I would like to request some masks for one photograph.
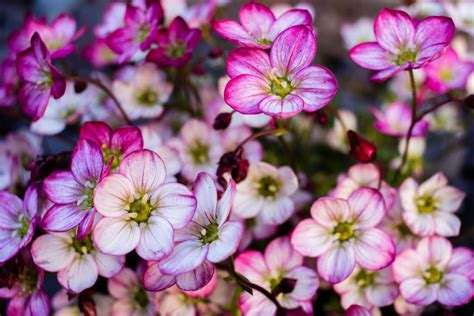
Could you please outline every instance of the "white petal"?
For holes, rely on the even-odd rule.
[[[92,286],[96,281],[98,277],[98,272],[96,263],[91,255],[86,255],[82,256],[78,256],[64,269],[58,272],[58,280],[60,284],[70,291],[78,293]]]
[[[173,238],[174,232],[170,223],[160,216],[151,216],[146,223],[140,223],[140,240],[136,248],[136,251],[140,257],[146,260],[159,260],[170,254],[173,249]]]
[[[75,252],[71,245],[72,241],[70,237],[67,233],[55,233],[53,234],[48,234],[38,237],[34,242],[31,249],[32,256],[35,263],[44,270],[51,272],[56,272],[68,266],[75,256]]]
[[[181,289],[187,291],[194,291],[202,288],[208,284],[212,279],[215,272],[215,266],[205,260],[200,266],[193,270],[176,276],[176,285]]]
[[[318,272],[321,277],[328,282],[332,284],[341,282],[347,278],[351,274],[355,267],[355,255],[354,250],[350,244],[347,242],[341,245],[336,245],[324,253],[318,258],[317,267]]]
[[[104,179],[96,186],[94,197],[94,204],[99,213],[105,216],[112,217],[118,217],[126,213],[125,208],[133,194],[132,182],[124,176],[119,174],[111,174]]]
[[[123,268],[125,261],[125,256],[116,256],[105,254],[99,251],[95,251],[94,257],[97,267],[99,274],[104,277],[109,278],[113,276],[119,272]]]
[[[196,199],[191,191],[184,185],[177,183],[168,183],[159,186],[150,199],[153,201],[156,199],[158,207],[156,212],[162,216],[172,225],[174,229],[180,229],[187,225],[193,217],[196,206]]]
[[[209,245],[209,251],[207,255],[207,259],[211,262],[215,263],[220,262],[226,259],[236,251],[239,245],[240,240],[242,236],[244,228],[241,222],[229,221],[224,224],[219,228],[218,235],[218,239],[210,244]]]
[[[101,218],[97,224],[93,232],[93,238],[94,242],[101,251],[108,254],[117,255],[123,255],[132,251],[137,245],[140,239],[140,230],[137,223],[123,218]]]
[[[300,222],[296,227],[291,237],[291,242],[294,248],[303,255],[310,257],[315,257],[319,256],[328,250],[331,246],[334,241],[333,235],[331,233],[328,229],[318,224],[312,219],[307,219]]]
[[[208,252],[208,246],[204,245],[198,241],[192,240],[180,243],[176,245],[171,255],[163,260],[160,265],[160,269],[163,273],[171,275],[175,275],[191,271],[200,265],[204,260]]]

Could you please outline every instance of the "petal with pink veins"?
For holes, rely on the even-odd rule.
[[[234,201],[236,189],[236,185],[234,181],[230,179],[227,187],[220,199],[217,206],[217,224],[220,226],[226,222],[229,216]]]
[[[248,250],[238,255],[235,261],[235,270],[243,275],[251,281],[251,282],[259,284],[266,284],[265,280],[265,276],[269,274],[269,270],[265,262],[264,257],[260,252],[253,250]]]
[[[225,39],[238,46],[247,47],[253,47],[258,48],[260,46],[250,34],[238,23],[234,21],[230,20],[223,20],[221,21],[217,21],[213,23],[213,28],[215,32]]]
[[[170,275],[177,275],[183,273],[188,272],[198,267],[205,259],[208,253],[208,246],[204,245],[200,242],[195,240],[188,240],[190,241],[185,241],[176,245],[172,253],[160,263],[160,270],[164,273]]]
[[[408,62],[407,64],[400,66],[394,66],[390,68],[383,70],[382,70],[371,76],[370,80],[377,82],[383,82],[387,80],[387,79],[404,70],[409,67],[408,66]]]
[[[203,173],[199,173],[195,181],[193,189],[197,204],[195,218],[206,220],[206,215],[216,219],[217,215],[217,190],[213,178],[207,173],[201,172]]]
[[[314,220],[310,219],[306,219],[298,223],[291,237],[291,242],[293,247],[300,253],[305,256],[310,257],[318,257],[329,249],[334,242],[334,238],[332,234],[330,229],[324,227],[317,224]]]
[[[350,50],[349,54],[351,58],[355,63],[364,68],[374,70],[383,70],[391,68],[395,65],[393,63],[390,59],[386,51],[381,48],[377,42],[367,42],[355,46]]]
[[[151,197],[151,201],[157,200],[158,207],[156,213],[163,217],[171,224],[174,229],[180,229],[186,226],[192,220],[196,207],[196,199],[191,191],[184,185],[177,183],[165,183],[158,187]]]
[[[262,78],[266,77],[272,68],[268,54],[264,51],[260,49],[244,48],[237,48],[239,49],[232,50],[229,54],[227,62],[227,74],[232,78],[242,74],[252,75],[257,77]]]
[[[415,42],[419,52],[417,54],[417,63],[422,64],[437,58],[440,57],[444,49],[448,47],[455,33],[455,26],[451,18],[435,16],[431,16],[426,18],[419,22],[416,28],[416,33]]]
[[[389,284],[387,285],[383,284],[379,284],[375,286],[371,286],[367,287],[366,292],[366,297],[369,303],[374,306],[379,307],[387,306],[393,303],[396,298],[399,294],[398,286],[394,284]]]
[[[302,111],[304,107],[304,103],[303,99],[299,96],[293,93],[287,95],[283,98],[277,95],[270,95],[261,100],[258,104],[258,109],[262,112],[268,115],[279,118],[288,118],[297,114]]]
[[[315,271],[309,268],[303,266],[299,266],[292,269],[287,273],[285,277],[297,280],[296,284],[292,292],[287,294],[292,298],[298,301],[311,300],[319,286],[319,282],[318,277]]]
[[[123,175],[119,174],[111,174],[101,181],[96,187],[94,197],[94,204],[98,212],[107,217],[119,217],[127,214],[126,207],[130,202],[131,197],[133,197],[133,189],[131,181]]]
[[[143,279],[144,288],[148,291],[156,292],[165,290],[175,284],[175,276],[171,275],[166,275],[162,273],[159,267],[159,262],[155,262],[149,261],[148,266],[145,272]]]
[[[275,20],[275,16],[269,8],[262,4],[254,2],[250,2],[241,7],[239,14],[240,21],[245,29],[250,33],[257,39],[264,39],[268,33],[271,27]]]
[[[474,252],[467,248],[462,247],[458,247],[453,250],[448,267],[448,270],[452,273],[458,274],[465,275],[474,280]]]
[[[49,272],[56,272],[62,270],[70,264],[76,255],[75,251],[70,247],[71,239],[67,233],[61,233],[57,234],[46,234],[39,237],[33,242],[31,250],[32,258],[36,265]]]
[[[217,263],[222,261],[226,259],[236,251],[239,245],[244,229],[242,223],[234,221],[230,221],[225,223],[219,228],[218,235],[218,239],[213,242],[209,244],[209,251],[207,255],[208,260],[213,263]]]
[[[80,130],[79,139],[86,139],[90,140],[94,142],[100,146],[104,145],[109,146],[110,139],[112,134],[112,131],[108,125],[100,121],[88,121],[83,124]]]
[[[281,33],[292,26],[303,25],[312,26],[312,17],[310,13],[306,10],[300,9],[293,9],[287,11],[283,14],[274,22],[269,31],[268,36],[268,40],[273,40]]]
[[[418,273],[423,267],[419,256],[415,250],[411,249],[407,249],[398,255],[392,266],[392,273],[395,281],[399,283],[407,279],[414,278],[418,275]]]
[[[422,260],[428,263],[436,265],[439,268],[443,268],[447,266],[451,257],[452,251],[452,246],[450,242],[445,238],[437,236],[423,238],[418,244],[416,250],[421,259]]]
[[[437,209],[441,212],[454,212],[458,210],[462,203],[466,195],[465,193],[451,186],[447,186],[436,190],[432,197],[438,201],[439,205]]]
[[[83,210],[78,206],[74,204],[69,204],[63,205],[59,204],[55,204],[47,210],[43,216],[42,221],[42,226],[45,230],[53,232],[64,232],[69,230],[75,227],[80,224],[83,219],[87,216],[87,212]]]
[[[187,291],[194,291],[202,288],[208,284],[212,279],[215,272],[215,266],[207,261],[203,261],[201,265],[191,271],[182,274],[176,275],[176,285],[181,289]]]
[[[303,257],[297,252],[293,248],[288,237],[280,237],[275,239],[266,247],[264,256],[267,265],[271,270],[272,272],[276,272],[287,271],[297,267],[303,265]]]
[[[317,224],[330,229],[334,228],[339,222],[345,222],[349,220],[351,215],[351,210],[350,206],[346,200],[338,198],[327,197],[323,197],[315,201],[311,207],[311,215]]]
[[[379,15],[376,18],[374,25],[374,31],[378,44],[384,49],[394,54],[396,54],[402,49],[413,46],[415,39],[415,34],[416,30],[415,25],[411,17],[406,12],[392,9],[383,9]]]
[[[439,289],[438,296],[438,300],[441,304],[449,306],[457,306],[461,305],[466,304],[470,301],[471,297],[472,289],[472,281],[468,277],[461,275],[449,273],[443,276],[443,282]]]
[[[123,126],[116,129],[113,133],[110,140],[110,147],[113,149],[118,149],[122,154],[126,155],[132,152],[143,149],[143,140],[142,135],[140,129],[134,126]]]
[[[419,236],[430,236],[434,234],[436,228],[435,223],[433,217],[429,214],[420,214],[412,212],[403,212],[402,214],[403,220],[413,233]]]
[[[240,75],[231,79],[227,84],[224,91],[224,99],[227,104],[237,111],[244,114],[260,114],[261,112],[258,105],[263,99],[267,97],[269,88],[267,83],[262,78],[251,75]]]
[[[140,240],[136,248],[136,251],[140,257],[146,260],[153,260],[157,261],[165,257],[171,253],[173,249],[173,239],[174,233],[173,228],[169,222],[161,216],[154,215],[149,217],[146,223],[140,223]]]
[[[73,175],[70,171],[58,171],[53,173],[44,180],[44,189],[47,196],[52,202],[60,204],[65,204],[76,203],[78,199],[82,194],[82,188],[76,180]]]
[[[319,275],[326,281],[332,284],[341,282],[347,278],[351,274],[355,267],[356,262],[355,257],[355,253],[353,247],[347,242],[339,245],[335,245],[319,257],[317,263],[317,270]]]
[[[380,222],[386,213],[386,209],[384,200],[381,194],[378,190],[370,188],[364,187],[353,192],[349,197],[348,202],[351,207],[358,228],[365,229],[369,228],[374,227]]]
[[[133,221],[127,220],[124,218],[106,218],[106,217],[99,220],[99,221],[95,227],[92,235],[95,243],[100,250],[106,254],[119,255],[127,254],[137,247],[140,240],[140,229],[137,223]]]
[[[435,284],[427,286],[425,280],[421,278],[411,278],[404,281],[400,284],[400,290],[401,294],[408,303],[419,305],[428,305],[434,302],[437,298],[437,285]]]
[[[80,184],[84,185],[88,182],[93,183],[101,179],[102,174],[102,170],[104,166],[104,162],[101,150],[98,145],[88,140],[80,139],[77,144],[72,154],[71,163],[71,169],[73,174],[75,178]]]
[[[366,269],[373,270],[379,270],[386,267],[392,263],[395,258],[396,250],[393,240],[385,233],[379,229],[375,228],[364,231],[357,239],[354,243],[355,254],[357,263]]]
[[[436,227],[435,231],[437,235],[445,237],[451,237],[459,235],[461,224],[461,222],[459,218],[453,214],[449,213],[442,212],[438,212],[434,217],[434,222]]]
[[[104,277],[108,278],[112,277],[122,270],[125,262],[125,256],[117,256],[105,254],[97,250],[93,255],[95,262],[97,266],[98,274]]]
[[[66,268],[59,271],[58,274],[58,280],[61,285],[68,290],[74,293],[78,293],[92,286],[96,281],[98,277],[98,273],[97,266],[94,260],[92,255],[86,255],[84,256],[77,256]]]

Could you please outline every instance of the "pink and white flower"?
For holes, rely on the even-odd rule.
[[[109,172],[110,165],[104,165],[104,160],[100,148],[94,143],[85,139],[80,139],[71,156],[71,171],[57,171],[53,173],[44,180],[44,190],[49,200],[55,203],[43,214],[42,221],[42,227],[46,230],[52,232],[65,232],[78,226],[77,232],[78,238],[81,239],[89,234],[92,227],[96,210],[94,204],[94,193],[98,184]]]
[[[51,94],[55,99],[59,99],[65,92],[66,86],[66,82],[63,75],[52,63],[50,53],[38,33],[34,33],[31,39],[31,46],[17,55],[16,64],[17,73],[22,81],[19,92],[18,98],[22,111],[26,114],[32,117],[34,121],[38,120],[45,113]]]
[[[310,303],[319,285],[319,280],[315,271],[303,265],[303,257],[293,249],[289,237],[279,237],[271,242],[266,248],[264,254],[254,250],[249,250],[239,254],[235,261],[235,270],[243,275],[253,283],[258,284],[270,292],[278,291],[276,298],[285,309],[296,309],[301,307],[308,313],[312,313],[312,306]],[[276,306],[262,294],[260,292],[254,291],[253,295],[246,292],[242,293],[239,300],[239,307],[244,315],[276,315]]]
[[[125,256],[115,256],[106,254],[97,249],[93,242],[90,234],[79,240],[75,231],[71,231],[62,233],[53,233],[42,235],[35,240],[32,245],[31,251],[34,262],[41,268],[49,272],[58,272],[57,277],[60,284],[69,291],[74,293],[78,293],[94,285],[99,275],[109,278],[118,273],[123,267],[125,260]]]
[[[295,174],[291,168],[287,166],[278,168],[264,162],[258,162],[250,165],[246,179],[237,185],[236,196],[232,214],[244,219],[258,217],[263,224],[274,225],[279,225],[286,221],[295,211],[295,206],[291,196],[298,190],[298,180]]]
[[[394,102],[380,110],[376,108],[372,108],[372,112],[376,119],[374,126],[379,132],[392,136],[401,137],[406,137],[408,133],[412,118],[412,111],[409,105],[401,102]],[[426,120],[422,119],[415,124],[411,135],[415,137],[423,136],[428,132],[429,124]]]
[[[408,69],[417,69],[442,56],[445,48],[450,44],[455,32],[455,27],[453,21],[447,17],[431,16],[417,22],[404,11],[388,9],[383,9],[376,19],[374,25],[374,29],[376,41],[363,43],[352,48],[350,52],[350,56],[355,63],[364,68],[378,71],[371,79],[379,82],[384,81],[398,72]]]
[[[420,236],[428,236],[437,235],[447,237],[455,236],[459,234],[461,223],[458,217],[452,214],[458,210],[466,194],[451,186],[448,186],[448,180],[440,171],[420,185],[412,178],[406,179],[400,187],[399,192],[402,206],[405,211],[403,214],[404,221],[412,232]]]
[[[225,101],[235,110],[244,114],[257,114],[262,113],[279,118],[287,118],[293,116],[302,111],[313,112],[325,106],[335,95],[337,91],[337,83],[333,73],[321,66],[310,66],[316,53],[316,40],[311,30],[305,26],[293,26],[280,34],[275,40],[270,50],[270,55],[262,49],[250,48],[239,48],[230,52],[227,62],[227,72],[231,79],[226,86],[224,94]]]
[[[241,7],[239,14],[241,24],[231,20],[216,21],[213,25],[214,30],[221,36],[232,43],[238,46],[243,47],[267,49],[271,47],[273,43],[279,34],[291,27],[299,25],[311,27],[312,23],[312,17],[307,10],[297,9],[293,9],[288,11],[276,19],[272,11],[264,5],[252,1]]]
[[[398,256],[393,265],[393,274],[394,278],[400,285],[400,290],[401,294],[406,301],[413,304],[426,306],[436,301],[444,305],[451,306],[456,306],[468,303],[472,296],[473,290],[472,282],[474,267],[474,258],[471,250],[464,248],[457,248],[453,249],[449,241],[444,238],[435,236],[425,238],[420,241],[416,249],[407,249]]]
[[[34,186],[30,186],[25,193],[24,201],[12,193],[5,191],[0,192],[0,247],[2,250],[0,253],[0,266],[13,257],[23,248],[29,244],[33,236],[36,227],[37,221],[38,201],[37,190]]]
[[[373,24],[375,23],[372,18],[363,17],[352,23],[344,23],[341,27],[341,35],[343,39],[345,48],[350,49],[355,46],[361,43],[373,41],[375,40]]]
[[[353,112],[349,110],[342,109],[338,111],[340,120],[338,119],[334,121],[334,125],[328,133],[326,138],[328,145],[335,149],[345,153],[347,153],[349,149],[349,146],[347,138],[347,130],[357,131],[357,118]],[[343,123],[342,125],[341,120]]]
[[[95,227],[93,235],[94,241],[98,248],[105,253],[117,255],[124,255],[135,249],[140,256],[147,260],[158,260],[170,255],[174,247],[173,239],[174,235],[174,230],[183,228],[192,220],[196,206],[196,199],[190,190],[180,183],[164,183],[166,176],[165,166],[161,158],[155,153],[149,150],[140,150],[130,154],[123,160],[118,168],[117,173],[109,175],[98,184],[94,197],[94,204],[98,212],[104,216]]]
[[[329,283],[338,283],[346,279],[355,269],[356,263],[365,269],[373,271],[383,269],[394,261],[396,249],[392,240],[385,232],[375,227],[380,223],[386,212],[384,201],[382,196],[377,190],[369,188],[361,188],[352,193],[347,200],[339,198],[323,197],[317,200],[311,207],[311,219],[307,219],[299,223],[293,232],[291,241],[296,250],[305,256],[318,257],[317,267],[319,275]]]

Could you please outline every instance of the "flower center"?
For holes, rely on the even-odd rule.
[[[30,226],[29,219],[28,217],[22,214],[19,217],[20,228],[16,231],[17,236],[18,236],[21,238],[25,237],[27,234]]]
[[[406,49],[408,50],[403,50],[398,54],[394,60],[393,60],[395,64],[400,66],[403,65],[408,62],[413,63],[417,62],[416,61],[416,57],[418,52],[416,49]]]
[[[150,32],[150,28],[147,26],[143,26],[139,28],[139,34],[137,38],[139,44],[145,41],[148,36]]]
[[[293,88],[289,80],[284,77],[274,77],[271,81],[270,85],[271,91],[274,94],[282,98],[284,98],[293,91]]]
[[[374,280],[374,273],[366,270],[360,270],[355,277],[355,281],[358,286],[363,288],[373,284]]]
[[[150,216],[150,215],[154,208],[150,203],[148,194],[144,194],[141,198],[135,199],[129,206],[129,217],[133,219],[135,222],[139,223],[146,222]]]
[[[263,177],[258,181],[256,186],[260,195],[264,197],[270,197],[274,198],[278,192],[280,187],[280,185],[279,181],[274,178],[270,176],[267,176]]]
[[[257,43],[261,45],[265,45],[267,46],[272,44],[272,41],[266,38],[262,38],[262,39],[257,40]]]
[[[411,231],[410,230],[407,225],[403,222],[400,222],[396,227],[401,237],[407,237],[412,235]]]
[[[114,149],[110,148],[105,144],[104,143],[101,147],[104,160],[105,163],[108,163],[113,157],[113,161],[111,165],[110,169],[113,170],[119,166],[121,159],[122,154],[119,149]]]
[[[180,42],[175,42],[175,43],[168,45],[167,50],[168,57],[169,56],[173,58],[178,58],[183,56],[186,50],[186,46],[182,43]]]
[[[93,199],[94,197],[94,190],[96,185],[95,182],[87,181],[82,191],[83,194],[80,196],[77,202],[77,205],[81,207],[81,209],[85,211],[90,209],[94,207]]]
[[[209,147],[206,145],[199,142],[196,142],[189,150],[190,153],[194,164],[204,164],[209,162],[210,161],[209,154]]]
[[[448,82],[454,79],[454,73],[449,69],[442,69],[440,72],[440,77],[442,80],[443,81]]]
[[[211,223],[204,227],[203,227],[200,233],[201,234],[200,238],[201,242],[205,244],[209,244],[213,242],[218,239],[218,227],[217,223]]]
[[[158,94],[150,88],[147,88],[137,95],[137,99],[140,104],[147,106],[152,106],[156,104],[158,100]]]
[[[426,270],[423,276],[425,280],[428,284],[438,283],[441,281],[443,274],[443,273],[434,267],[430,267],[430,268]]]
[[[335,227],[333,232],[335,236],[339,241],[343,242],[348,240],[354,237],[354,231],[353,226],[351,223],[345,222],[341,222]]]
[[[37,283],[38,279],[38,271],[29,267],[26,264],[23,269],[22,273],[20,273],[18,277],[22,286],[24,292],[27,293],[32,293],[36,288]]]
[[[416,200],[416,205],[419,213],[422,214],[428,214],[432,213],[438,208],[439,204],[432,196],[426,195],[425,196],[419,197]]]
[[[145,309],[148,305],[149,302],[147,293],[146,292],[142,287],[139,287],[136,291],[134,295],[134,301],[139,308]]]
[[[92,241],[91,236],[90,234],[85,237],[79,241],[76,237],[73,239],[72,246],[77,253],[81,255],[84,255],[89,253],[93,250],[94,250],[93,242]]]

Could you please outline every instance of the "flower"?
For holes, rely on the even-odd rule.
[[[279,118],[288,118],[302,111],[313,112],[323,107],[333,98],[337,91],[337,81],[331,72],[322,66],[310,66],[316,52],[316,40],[310,29],[305,26],[293,26],[280,34],[275,40],[270,50],[270,56],[265,50],[253,48],[239,48],[230,52],[227,62],[227,72],[231,79],[225,87],[224,96],[225,102],[238,112],[245,114],[257,114],[262,113]]]
[[[454,19],[456,27],[468,33],[471,37],[474,36],[474,31],[472,27],[474,23],[474,19],[471,13],[472,8],[472,4],[468,1],[443,1],[442,4],[448,15]]]
[[[174,230],[185,227],[192,219],[196,206],[196,199],[190,190],[182,184],[176,183],[164,183],[166,172],[162,159],[155,153],[149,150],[139,150],[130,154],[123,160],[118,168],[117,173],[109,175],[98,184],[94,197],[94,203],[97,211],[105,217],[100,219],[94,230],[93,237],[95,243],[100,250],[108,254],[121,255],[126,254],[135,249],[142,258],[148,260],[159,260],[170,254],[173,250],[173,245]]]
[[[24,201],[12,193],[5,191],[0,192],[0,247],[2,250],[0,253],[0,265],[4,263],[13,257],[23,248],[29,244],[33,236],[37,222],[38,200],[36,187],[30,185],[25,194]]]
[[[112,86],[113,90],[128,116],[132,119],[145,118],[154,118],[160,115],[163,110],[163,104],[168,101],[173,89],[172,85],[166,81],[166,77],[164,73],[157,68],[157,66],[151,63],[146,63],[135,67],[129,66],[121,69],[116,80],[114,80]]]
[[[18,97],[21,108],[23,112],[32,117],[34,121],[38,120],[45,113],[51,94],[55,99],[59,99],[65,93],[66,85],[65,79],[61,72],[52,64],[50,54],[47,48],[38,33],[34,33],[31,39],[31,46],[17,55],[16,64],[17,73],[22,81],[19,92]]]
[[[374,29],[376,41],[363,43],[352,48],[349,53],[352,60],[360,66],[369,69],[379,71],[370,78],[379,82],[384,81],[395,74],[406,69],[417,69],[438,58],[443,54],[445,48],[450,44],[455,32],[455,27],[453,22],[450,18],[434,16],[428,17],[418,22],[413,20],[406,12],[397,10],[387,9],[383,9],[376,18],[374,25]]]
[[[474,259],[471,251],[466,248],[457,248],[453,249],[449,241],[441,237],[434,236],[422,239],[419,243],[416,249],[407,249],[398,256],[393,265],[393,274],[394,278],[400,285],[400,292],[404,299],[409,303],[425,306],[437,301],[444,305],[451,306],[456,306],[468,303],[472,295],[472,282],[474,267]]]
[[[395,102],[390,104],[382,111],[376,108],[372,108],[372,112],[376,119],[374,126],[379,132],[392,136],[401,137],[405,137],[407,136],[412,119],[412,109],[407,104],[400,102]],[[412,136],[416,137],[423,136],[427,133],[429,126],[428,121],[422,119],[415,124],[412,131]]]
[[[334,285],[334,289],[341,297],[341,305],[346,309],[355,304],[359,305],[368,309],[372,309],[375,307],[381,307],[391,305],[399,294],[398,287],[393,279],[390,268],[374,271],[367,270],[359,267],[356,267],[350,276],[340,283]]]
[[[342,152],[346,153],[348,149],[348,144],[347,133],[346,129],[356,131],[357,129],[357,118],[353,112],[348,110],[339,110],[339,119],[335,120],[332,128],[327,134],[326,138],[329,146]]]
[[[51,272],[58,272],[57,277],[60,284],[69,291],[74,293],[78,293],[94,285],[99,275],[109,278],[118,273],[123,267],[125,260],[125,256],[115,256],[106,254],[97,249],[93,242],[90,233],[80,239],[75,231],[72,230],[67,232],[46,234],[39,237],[34,241],[31,250],[32,256],[36,265],[45,270]]]
[[[304,220],[297,225],[292,235],[291,241],[294,248],[304,256],[318,257],[317,267],[319,275],[329,283],[338,283],[346,279],[354,270],[356,263],[365,269],[373,271],[383,269],[393,262],[396,250],[392,239],[384,232],[376,227],[385,215],[386,210],[382,196],[377,190],[369,188],[361,188],[352,193],[347,200],[339,198],[323,197],[317,200],[311,207],[311,219]]]
[[[98,145],[100,148],[106,164],[111,162],[111,170],[115,170],[126,156],[134,151],[143,149],[143,139],[140,131],[137,127],[131,126],[123,126],[113,131],[107,124],[99,121],[91,121],[83,124],[80,131],[79,139],[86,139],[91,141]]]
[[[419,186],[413,178],[406,179],[401,185],[399,191],[402,206],[405,211],[403,214],[404,221],[412,232],[420,236],[426,236],[437,235],[447,237],[455,236],[459,234],[461,223],[459,219],[453,214],[460,206],[466,194],[451,186],[448,186],[448,182],[445,176],[440,172],[438,172]]]
[[[235,193],[235,184],[231,180],[226,190],[218,202],[217,191],[213,178],[208,173],[200,173],[195,181],[193,190],[196,197],[197,203],[196,211],[192,221],[184,229],[176,231],[175,237],[176,245],[172,253],[160,263],[160,269],[164,274],[171,275],[175,275],[185,273],[197,268],[206,260],[212,263],[217,263],[226,259],[237,250],[243,231],[243,224],[237,221],[227,220],[232,207]]]
[[[350,150],[350,155],[355,159],[360,162],[365,163],[369,163],[375,161],[377,157],[377,149],[374,143],[371,142],[361,136],[355,132],[350,129],[347,133],[347,137],[349,142]]]
[[[402,169],[402,174],[413,174],[416,176],[420,176],[423,171],[424,161],[423,157],[426,149],[426,142],[425,138],[421,137],[413,137],[409,143],[407,157],[406,162]],[[399,143],[398,150],[399,156],[395,158],[391,161],[390,165],[392,169],[396,169],[400,166],[402,159],[406,146],[406,138],[402,138]],[[429,127],[433,127],[431,123]]]
[[[119,28],[112,32],[107,37],[107,43],[114,52],[119,55],[118,62],[122,63],[129,60],[139,49],[144,52],[150,48],[157,31],[159,22],[163,13],[160,4],[156,2],[152,2],[149,6],[143,8],[127,4],[124,20],[124,26]]]
[[[235,270],[247,278],[251,282],[261,286],[271,293],[277,291],[276,298],[285,309],[295,309],[301,306],[307,313],[312,313],[312,307],[311,300],[320,284],[315,270],[303,266],[303,257],[292,248],[289,238],[285,236],[275,239],[269,243],[265,250],[264,254],[254,250],[245,251],[238,255],[235,261]],[[276,315],[276,306],[260,292],[254,291],[253,295],[246,292],[242,293],[239,299],[239,307],[244,315]]]
[[[185,21],[180,17],[176,17],[171,23],[167,30],[158,30],[155,38],[158,48],[150,50],[146,58],[149,61],[154,62],[160,65],[167,66],[180,67],[184,65],[191,59],[193,50],[196,48],[200,40],[201,31],[198,29],[190,29]]]
[[[474,70],[474,63],[469,61],[465,61],[460,58],[454,49],[448,47],[444,55],[440,58],[425,66],[423,69],[427,77],[426,86],[436,93],[444,93],[450,90],[457,89],[465,89],[467,84],[467,80]]]
[[[71,171],[57,171],[48,176],[44,181],[44,190],[49,200],[55,203],[43,214],[42,221],[42,227],[46,230],[52,232],[64,232],[72,229],[78,227],[77,235],[79,240],[88,235],[92,227],[94,216],[96,212],[94,204],[94,193],[99,182],[108,174],[110,165],[104,165],[104,160],[99,146],[91,141],[84,139],[80,139],[73,152],[71,158]]]
[[[310,14],[307,10],[297,9],[290,10],[285,13],[276,19],[273,13],[269,8],[262,4],[252,1],[241,7],[239,15],[241,24],[231,20],[216,21],[213,25],[214,30],[221,36],[232,43],[238,46],[243,47],[267,49],[271,47],[278,35],[289,28],[293,26],[301,25],[311,27],[312,23],[312,18]]]
[[[369,41],[374,41],[375,39],[373,32],[373,19],[365,17],[363,17],[352,23],[344,23],[341,27],[340,32],[344,42],[344,46],[346,49],[350,49],[356,45],[362,43]]]
[[[290,198],[298,190],[298,180],[295,174],[291,168],[286,166],[278,168],[264,162],[258,162],[250,165],[246,179],[237,185],[236,196],[234,204],[233,213],[238,216],[245,219],[258,216],[263,224],[274,225],[282,224],[292,215],[295,209],[293,200]]]

